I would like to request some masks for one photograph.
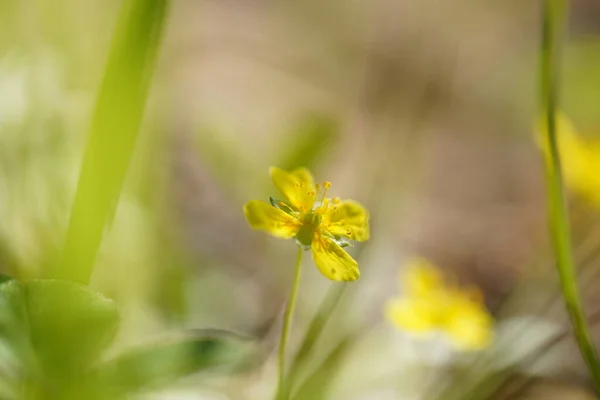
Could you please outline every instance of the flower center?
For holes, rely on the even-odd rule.
[[[326,211],[328,207],[331,200],[327,198],[326,197],[327,192],[330,187],[331,187],[331,183],[329,181],[325,181],[323,185],[323,190],[320,201],[318,204],[318,206],[314,208],[313,213],[314,211],[313,218],[313,219],[324,214]],[[319,189],[319,185],[315,185],[317,186],[317,190]]]
[[[302,217],[302,224],[296,236],[296,240],[303,246],[309,246],[312,242],[315,233],[318,227],[321,222],[322,217],[318,215],[314,211],[310,211]]]
[[[302,224],[296,236],[297,242],[303,246],[307,247],[310,246],[316,233],[319,231],[319,226],[323,223],[324,216],[332,203],[334,211],[340,202],[339,198],[330,199],[326,197],[327,192],[331,185],[330,181],[326,181],[321,185],[315,185],[315,190],[310,190],[306,192],[306,196],[310,199],[312,199],[312,207],[309,209],[302,209],[299,218]],[[323,189],[321,193],[319,202],[316,202],[317,193],[320,192],[321,186]],[[303,187],[298,182],[297,186]]]

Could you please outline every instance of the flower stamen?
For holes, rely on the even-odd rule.
[[[311,221],[314,223],[315,219],[316,218],[318,214],[324,214],[331,200],[326,198],[327,190],[331,187],[331,183],[329,181],[325,181],[323,184],[323,192],[322,192],[320,201],[317,207],[315,208],[313,216]],[[317,191],[321,188],[319,184],[316,185]]]
[[[325,181],[323,185],[323,192],[321,200],[321,204],[324,204],[325,200],[325,198],[327,191],[331,186],[331,184],[329,181]]]

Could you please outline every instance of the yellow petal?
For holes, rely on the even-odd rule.
[[[353,281],[359,278],[360,275],[357,262],[345,251],[337,244],[332,240],[318,233],[314,238],[311,245],[312,253],[314,262],[323,275],[332,280],[339,281]]]
[[[460,298],[449,302],[448,313],[443,324],[442,328],[448,335],[455,346],[460,349],[467,350],[477,350],[485,348],[491,343],[493,336],[493,319],[482,305],[466,298]]]
[[[305,168],[298,168],[290,172],[285,171],[277,167],[271,167],[269,171],[271,177],[274,184],[277,188],[295,209],[305,212],[312,208],[316,198],[316,191],[313,177],[309,170]]]
[[[595,204],[599,204],[600,196],[600,148],[599,143],[595,140],[587,140],[576,137],[574,138],[566,138],[559,142],[559,147],[564,174],[565,179],[567,186],[589,200],[593,200]]]
[[[596,207],[600,207],[600,142],[597,137],[590,141],[589,140],[588,151],[589,162],[587,163],[585,175],[579,177],[583,182],[587,183],[585,186],[587,190],[583,193],[593,202]]]
[[[281,210],[265,202],[254,200],[244,204],[244,214],[249,225],[254,229],[264,231],[276,237],[287,239],[292,238],[296,235],[302,223],[297,219]]]
[[[421,335],[427,333],[437,330],[438,326],[436,325],[437,315],[435,304],[424,299],[414,298],[397,298],[391,300],[387,303],[384,311],[386,318],[398,328],[402,330]]]
[[[409,261],[405,268],[405,270],[401,277],[401,286],[408,296],[425,297],[431,297],[443,293],[446,289],[442,274],[434,265],[425,259],[418,258]]]
[[[324,228],[332,234],[342,236],[357,241],[362,242],[368,240],[370,235],[369,224],[369,213],[360,203],[350,200],[344,201],[337,205],[329,206],[324,216],[323,221]]]

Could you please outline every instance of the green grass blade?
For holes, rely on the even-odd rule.
[[[169,0],[123,0],[103,79],[97,98],[75,198],[72,209],[61,263],[54,275],[60,278],[85,283],[89,281],[104,229],[110,218],[117,203],[135,145],[142,120],[167,13]]]
[[[301,373],[313,352],[315,346],[325,327],[329,317],[333,312],[339,303],[347,287],[346,285],[341,285],[335,284],[330,287],[317,312],[311,321],[301,343],[300,347],[293,360],[284,387],[286,392],[282,398],[288,398],[295,385],[298,380]]]
[[[546,164],[548,202],[550,217],[550,230],[560,281],[562,293],[580,351],[591,375],[597,393],[600,394],[600,367],[596,350],[592,341],[576,279],[576,271],[573,259],[568,215],[557,140],[556,110],[558,101],[559,41],[562,37],[565,20],[566,0],[544,0],[544,9],[541,56],[541,103],[547,134],[549,153]]]

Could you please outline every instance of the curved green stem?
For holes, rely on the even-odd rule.
[[[276,400],[285,400],[287,391],[285,388],[285,359],[288,336],[296,300],[299,285],[302,254],[303,250],[302,247],[298,246],[297,259],[296,259],[294,279],[289,299],[285,309],[283,325],[279,346],[278,355],[278,383],[276,395]]]
[[[560,281],[562,293],[571,322],[579,349],[590,373],[597,393],[600,394],[600,367],[596,350],[592,341],[577,284],[575,267],[572,254],[570,231],[557,139],[556,109],[558,97],[559,48],[565,22],[565,12],[566,0],[544,0],[544,9],[541,60],[541,102],[545,125],[547,129],[547,139],[549,154],[546,165],[548,204],[550,215],[550,230]]]

